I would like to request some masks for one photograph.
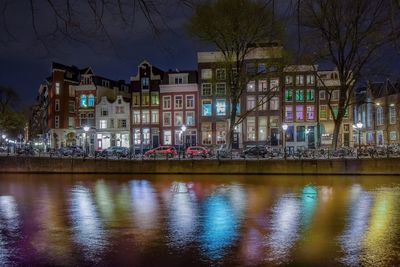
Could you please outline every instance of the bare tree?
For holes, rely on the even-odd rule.
[[[337,69],[340,83],[339,90],[339,100],[337,114],[335,114],[332,106],[328,103],[335,125],[333,135],[333,148],[337,148],[340,128],[347,109],[349,107],[354,90],[363,73],[371,62],[378,55],[378,53],[387,43],[393,39],[394,35],[390,27],[390,1],[384,0],[378,0],[374,1],[366,0],[303,0],[299,3],[301,9],[302,23],[306,30],[307,38],[313,42],[310,47],[311,50],[310,57],[313,63],[319,63],[332,65]]]
[[[229,125],[227,143],[228,149],[232,149],[232,144],[235,126],[242,122],[247,115],[254,110],[238,114],[236,108],[245,89],[248,81],[252,79],[255,73],[249,73],[246,69],[246,63],[249,56],[253,50],[257,48],[255,44],[273,40],[277,37],[279,25],[274,18],[271,6],[274,1],[232,0],[216,0],[195,4],[194,14],[190,21],[188,26],[189,32],[201,40],[214,45],[221,55],[221,60],[217,63],[225,68],[227,72],[227,96],[232,107],[229,112]],[[266,97],[261,100],[257,103],[259,105],[271,98],[275,94],[266,94]],[[275,55],[268,55],[273,58]]]
[[[161,32],[169,28],[169,23],[165,19],[162,8],[169,4],[179,4],[180,8],[192,6],[192,0],[84,0],[80,1],[72,0],[31,0],[24,2],[17,3],[12,0],[0,0],[0,31],[1,33],[0,42],[4,44],[18,39],[15,29],[10,28],[10,21],[15,17],[23,16],[25,9],[29,9],[28,14],[33,35],[48,52],[53,45],[62,41],[71,41],[80,43],[84,45],[89,45],[94,39],[108,42],[111,46],[115,46],[113,35],[115,31],[123,31],[128,35],[130,30],[144,22],[157,38]]]

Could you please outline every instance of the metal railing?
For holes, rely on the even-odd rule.
[[[191,157],[180,151],[175,155],[169,154],[146,156],[144,154],[134,153],[121,154],[117,153],[112,155],[102,155],[99,153],[92,153],[86,154],[85,152],[79,151],[68,153],[64,153],[59,150],[42,151],[33,149],[13,150],[0,150],[0,156],[38,157],[59,158],[64,158],[106,160],[145,160],[149,161],[154,160],[184,160],[188,161],[193,160],[278,160],[314,160],[337,159],[357,159],[370,158],[374,159],[383,158],[400,158],[400,145],[391,145],[387,146],[373,147],[349,148],[345,147],[334,150],[325,148],[319,149],[311,149],[285,150],[281,148],[272,148],[268,147],[257,154],[247,154],[242,150],[237,150],[229,151],[214,149],[210,154]]]

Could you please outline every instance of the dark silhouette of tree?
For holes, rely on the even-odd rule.
[[[333,65],[338,71],[340,83],[340,93],[337,114],[335,114],[331,104],[327,103],[335,123],[332,147],[337,149],[338,143],[338,137],[343,118],[350,104],[353,93],[358,81],[362,79],[363,72],[377,55],[378,57],[380,49],[384,47],[387,43],[392,41],[395,35],[390,26],[390,1],[384,0],[377,0],[373,1],[367,0],[301,0],[300,3],[301,20],[305,30],[303,41],[306,37],[310,41],[306,44],[310,47],[308,58],[313,64],[319,63]]]
[[[231,106],[229,113],[229,125],[227,143],[228,150],[232,148],[232,144],[235,126],[242,122],[245,117],[257,107],[250,111],[239,114],[236,108],[245,89],[249,80],[254,79],[257,73],[249,73],[246,69],[246,62],[248,57],[253,50],[257,48],[257,44],[275,40],[280,32],[278,22],[274,19],[272,7],[273,1],[231,0],[217,0],[198,3],[194,6],[194,13],[188,25],[188,31],[193,35],[201,40],[214,46],[220,52],[221,56],[218,65],[226,68],[226,74],[227,96]],[[267,101],[276,94],[274,90],[269,90],[262,99],[258,101],[257,106]],[[279,50],[276,55],[268,55],[274,58],[282,57]]]

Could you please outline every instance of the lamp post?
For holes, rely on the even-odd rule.
[[[363,124],[360,120],[356,125],[356,126],[358,130],[358,138],[359,150],[361,147],[361,138],[360,140],[361,134],[361,130],[363,126]]]
[[[84,126],[83,128],[85,132],[85,154],[87,157],[88,153],[88,149],[87,138],[88,132],[90,129],[90,127],[88,126]]]
[[[185,144],[184,146],[185,142],[185,139],[184,134],[186,130],[186,126],[184,125],[181,126],[182,138],[182,142],[183,154],[183,158],[185,158]]]
[[[287,124],[283,124],[282,126],[283,132],[283,141],[284,153],[284,157],[285,161],[287,159],[286,150],[286,132],[288,128],[288,125]]]

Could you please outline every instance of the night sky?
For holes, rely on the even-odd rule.
[[[92,15],[88,14],[87,7],[81,5],[88,2],[82,0],[70,0],[74,10],[78,10],[77,20],[86,33],[76,35],[78,40],[72,40],[61,34],[51,35],[55,27],[55,20],[54,13],[49,7],[46,1],[41,1],[34,7],[35,21],[40,36],[45,36],[45,47],[34,33],[31,8],[29,1],[0,1],[0,10],[6,10],[0,17],[0,84],[15,88],[21,97],[21,106],[33,104],[40,84],[44,79],[50,75],[51,65],[53,61],[82,68],[90,66],[94,70],[95,74],[116,80],[122,79],[128,81],[132,75],[136,74],[138,64],[145,59],[161,69],[196,69],[196,52],[208,50],[212,48],[188,35],[185,29],[185,25],[192,12],[186,5],[176,4],[176,0],[151,0],[157,4],[157,9],[161,15],[153,14],[160,33],[155,34],[140,9],[132,10],[132,6],[125,6],[124,16],[127,20],[135,22],[128,25],[122,23],[119,14],[115,12],[104,17],[103,21],[110,38],[105,38],[103,32],[91,35],[85,34],[92,32],[88,30],[94,24]],[[396,51],[386,51],[380,59],[386,65],[378,69],[386,76],[399,77],[400,60]],[[295,23],[287,26],[285,44],[286,48],[297,45]],[[51,0],[55,3],[61,4],[67,2],[63,0]],[[3,9],[6,3],[8,8]],[[66,9],[61,6],[60,10]],[[130,0],[125,3],[132,3]],[[286,2],[290,0],[281,0]]]
[[[29,3],[15,3],[11,1],[6,15],[7,25],[15,40],[6,33],[4,21],[0,23],[0,84],[13,87],[20,93],[22,105],[34,103],[39,84],[50,74],[52,61],[83,68],[89,66],[94,70],[95,74],[117,80],[121,79],[129,81],[130,76],[136,74],[137,66],[142,60],[146,59],[156,66],[164,70],[173,69],[196,69],[196,52],[208,47],[189,37],[184,28],[186,20],[190,15],[190,10],[181,5],[177,6],[159,6],[164,21],[158,21],[161,30],[161,34],[154,33],[140,10],[136,12],[135,21],[132,28],[117,23],[111,18],[106,19],[108,30],[111,36],[111,40],[99,37],[90,38],[89,42],[72,41],[60,36],[49,38],[49,44],[44,47],[34,34]],[[45,33],[49,24],[55,23],[53,17],[46,18],[46,14],[53,14],[44,8],[38,7],[36,15],[39,28]],[[167,28],[163,28],[166,24]]]

